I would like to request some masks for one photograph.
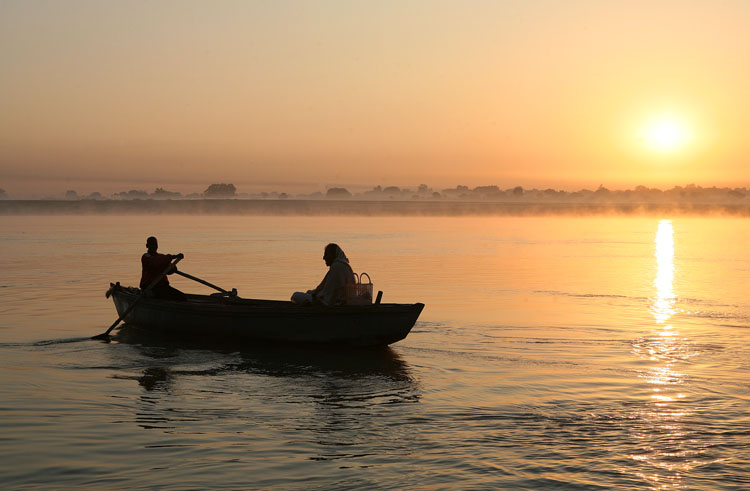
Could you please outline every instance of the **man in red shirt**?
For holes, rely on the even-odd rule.
[[[146,242],[147,252],[143,254],[141,259],[142,267],[142,276],[140,282],[140,287],[142,290],[146,288],[163,273],[166,268],[170,265],[172,260],[178,257],[183,257],[182,253],[175,255],[157,253],[158,242],[156,237],[150,236]],[[182,292],[170,286],[166,274],[151,290],[155,298],[184,301],[187,300],[186,295]],[[169,273],[173,275],[173,271]]]

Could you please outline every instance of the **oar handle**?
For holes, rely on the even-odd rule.
[[[107,330],[107,331],[99,335],[93,337],[92,339],[107,339],[109,334],[132,310],[139,302],[143,298],[145,293],[149,291],[161,281],[173,268],[177,263],[184,258],[178,255],[170,264],[167,268],[142,291],[140,296],[130,305]]]
[[[182,271],[176,270],[175,273],[179,275],[197,282],[212,288],[219,291],[223,293],[229,293],[229,292],[220,287],[210,283],[209,282],[196,277]]]

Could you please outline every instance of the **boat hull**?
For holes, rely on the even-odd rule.
[[[124,318],[126,323],[151,331],[175,335],[205,338],[219,342],[242,341],[314,343],[366,346],[388,345],[404,339],[413,327],[424,306],[420,303],[410,304],[384,304],[361,306],[341,306],[297,305],[290,302],[229,298],[200,295],[188,295],[188,300],[184,302],[143,297]],[[111,292],[118,314],[123,315],[141,295],[138,289],[113,285]]]

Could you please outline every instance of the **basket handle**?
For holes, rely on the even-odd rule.
[[[370,277],[368,273],[364,272],[360,274],[358,283],[362,284],[361,281],[365,276],[367,276],[368,282],[368,284],[372,284],[371,278]]]

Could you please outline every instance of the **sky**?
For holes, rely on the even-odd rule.
[[[338,185],[355,189],[383,185],[447,187],[489,185],[566,189],[660,187],[689,184],[747,187],[750,144],[746,130],[750,125],[750,2],[739,0],[694,1],[472,0],[214,1],[0,0],[0,187],[16,198],[76,190],[80,193],[162,188],[185,192],[200,191],[215,182],[233,182],[239,190],[315,191]]]

